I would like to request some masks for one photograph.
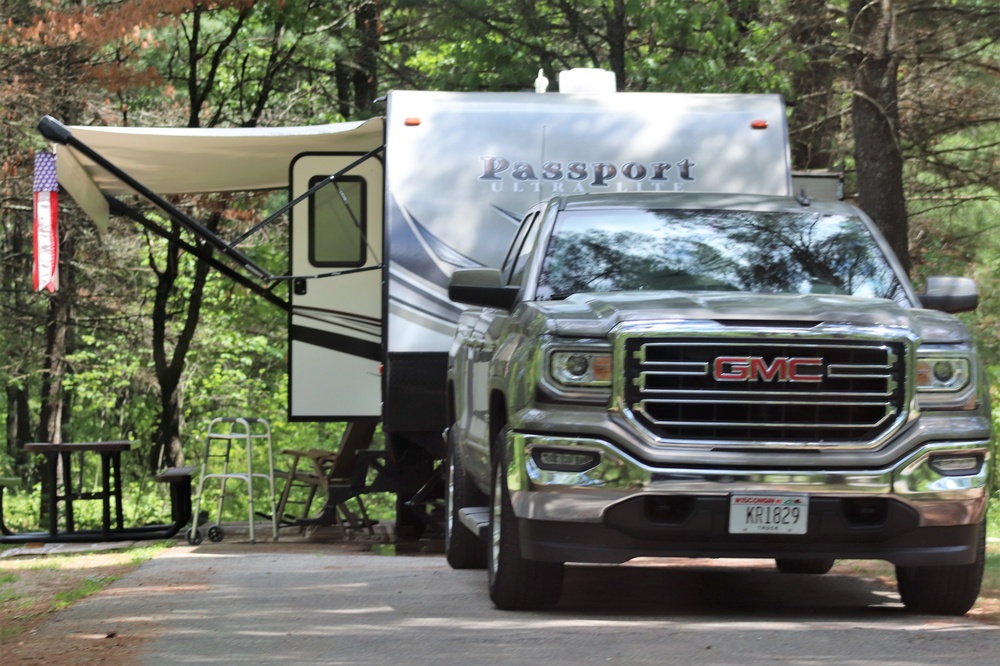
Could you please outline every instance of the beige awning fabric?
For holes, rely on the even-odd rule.
[[[178,128],[121,128],[74,126],[69,128],[74,137],[154,192],[162,195],[263,190],[287,187],[291,161],[296,155],[312,152],[369,152],[383,143],[384,119],[376,118],[367,121],[300,127],[200,129]],[[133,190],[74,148],[60,144],[56,148],[58,181],[102,231],[106,229],[109,213],[105,195],[130,194]]]

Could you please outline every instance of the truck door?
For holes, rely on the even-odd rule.
[[[382,398],[380,368],[383,358],[383,162],[377,158],[369,158],[291,209],[291,273],[298,277],[292,281],[289,332],[289,418],[293,420],[342,420],[361,417],[380,417]],[[294,198],[356,161],[362,154],[328,153],[306,153],[294,158],[291,168],[291,194]]]

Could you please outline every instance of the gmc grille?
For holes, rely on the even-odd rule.
[[[767,340],[697,339],[662,339],[641,337],[625,340],[625,404],[639,423],[657,437],[665,439],[795,443],[860,444],[873,441],[894,425],[905,408],[905,346],[899,342],[857,342],[838,340],[799,342]]]

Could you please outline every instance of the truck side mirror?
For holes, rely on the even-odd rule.
[[[925,293],[918,294],[923,307],[951,313],[974,311],[978,306],[978,290],[974,280],[965,277],[943,276],[932,276],[927,279]]]
[[[502,276],[500,270],[488,268],[456,269],[449,282],[448,291],[449,297],[452,301],[482,307],[490,307],[508,310],[512,309],[520,292],[520,287],[502,284]]]

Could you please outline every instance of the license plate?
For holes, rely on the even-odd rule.
[[[735,494],[730,496],[729,534],[805,534],[807,530],[809,499],[807,495],[757,494]]]

